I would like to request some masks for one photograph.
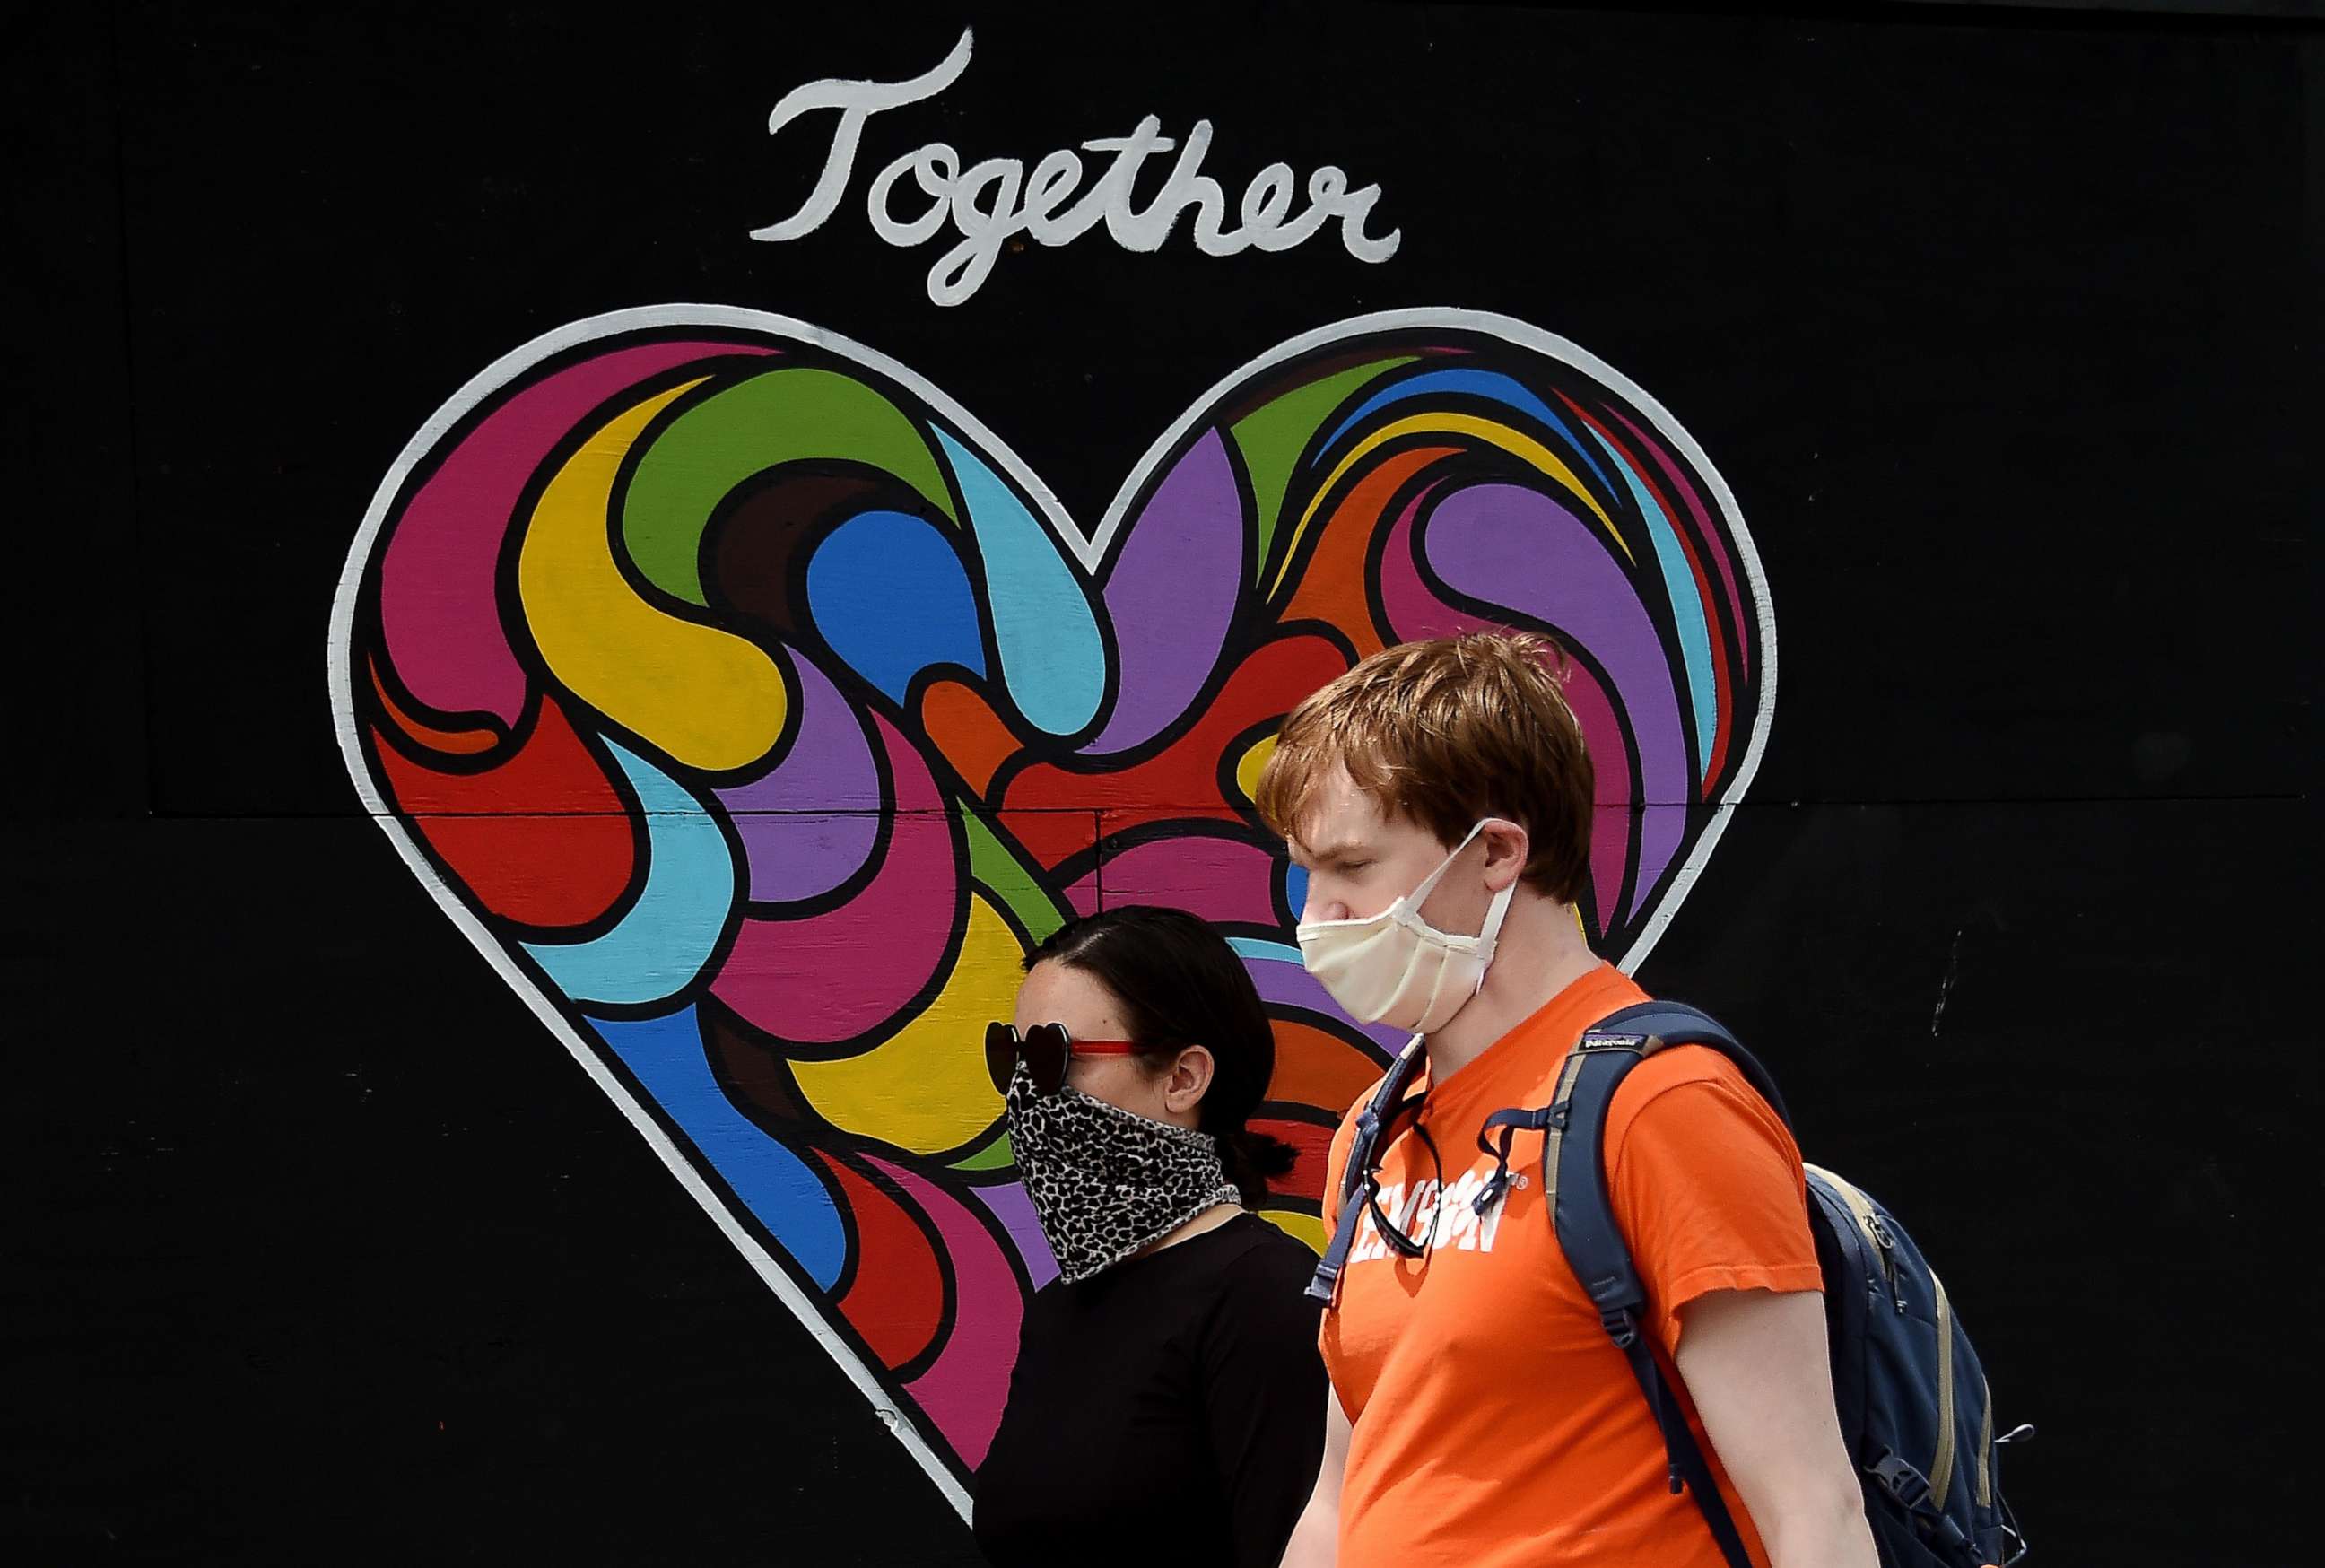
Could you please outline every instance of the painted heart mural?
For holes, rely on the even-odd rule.
[[[331,679],[342,746],[363,800],[436,900],[633,1122],[959,1507],[998,1420],[1024,1297],[1055,1274],[1013,1167],[978,1048],[984,1023],[1008,1015],[1024,951],[1076,913],[1122,901],[1180,904],[1214,922],[1242,953],[1276,1023],[1280,1060],[1263,1121],[1304,1153],[1264,1212],[1314,1246],[1324,1145],[1395,1041],[1343,1018],[1302,970],[1290,933],[1301,887],[1249,803],[1281,717],[1305,694],[1385,643],[1488,626],[1547,630],[1574,655],[1569,691],[1597,759],[1600,802],[1584,917],[1601,949],[1635,965],[1669,919],[1757,765],[1774,696],[1774,635],[1765,584],[1733,498],[1696,443],[1649,398],[1572,344],[1512,320],[1459,311],[1401,311],[1338,323],[1280,346],[1226,376],[1144,455],[1097,527],[1085,531],[990,428],[904,366],[809,324],[738,309],[675,306],[620,312],[564,327],[491,366],[426,422],[382,484],[348,557],[331,628]]]

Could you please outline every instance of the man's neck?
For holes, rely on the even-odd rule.
[[[1602,961],[1590,950],[1579,927],[1572,906],[1548,899],[1522,886],[1509,910],[1482,988],[1444,1028],[1425,1038],[1431,1083],[1441,1083]]]

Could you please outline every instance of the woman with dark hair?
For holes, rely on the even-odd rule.
[[[1087,1562],[1274,1568],[1318,1471],[1325,1378],[1317,1348],[1318,1310],[1302,1297],[1316,1260],[1308,1248],[1250,1211],[1293,1160],[1291,1146],[1246,1127],[1274,1072],[1274,1035],[1252,980],[1227,943],[1200,918],[1175,909],[1127,905],[1070,923],[1029,954],[1013,1021],[990,1025],[986,1046],[1020,1171],[1062,1273],[1030,1303],[1004,1416],[977,1480],[974,1533],[988,1558],[1002,1568]]]

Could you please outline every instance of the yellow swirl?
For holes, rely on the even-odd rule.
[[[763,757],[782,734],[788,700],[783,672],[767,654],[740,636],[671,616],[644,601],[622,573],[612,553],[608,524],[610,493],[629,449],[654,416],[699,381],[660,393],[615,417],[592,434],[551,480],[534,508],[517,563],[519,590],[533,638],[551,669],[576,695],[682,764],[713,773],[738,768]]]

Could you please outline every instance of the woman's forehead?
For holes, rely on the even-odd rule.
[[[1084,969],[1046,959],[1027,974],[1019,989],[1014,1022],[1022,1030],[1040,1023],[1061,1023],[1071,1035],[1092,1039],[1121,1037],[1120,1004],[1107,987]]]

